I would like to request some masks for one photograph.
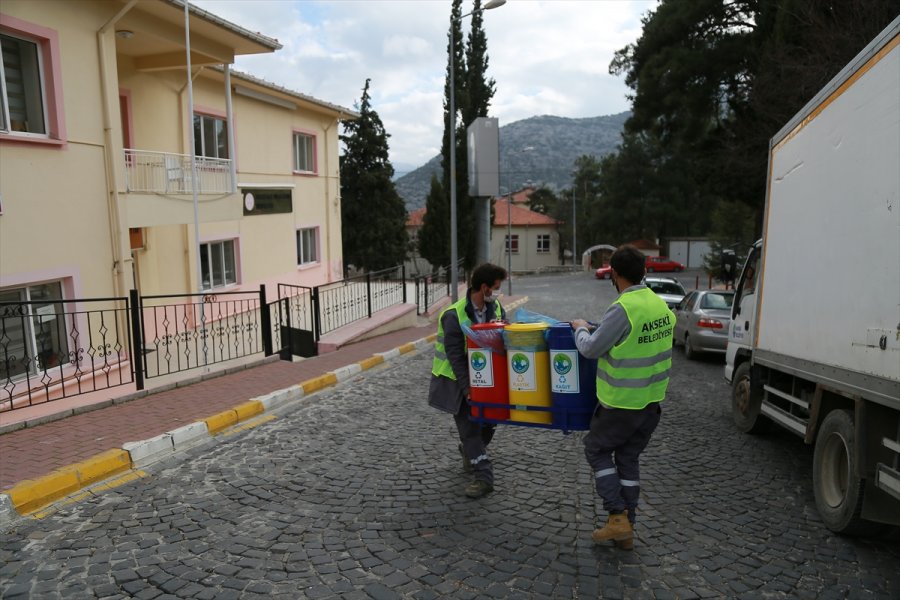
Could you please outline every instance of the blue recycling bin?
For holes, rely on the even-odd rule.
[[[572,328],[568,323],[559,323],[550,328],[548,338],[553,416],[553,428],[565,430],[589,430],[591,417],[597,404],[596,391],[596,360],[586,359],[577,351]]]

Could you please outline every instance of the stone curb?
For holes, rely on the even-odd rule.
[[[19,518],[33,514],[49,504],[71,496],[93,484],[130,470],[135,471],[195,446],[211,441],[214,437],[241,422],[275,410],[306,396],[338,384],[374,367],[408,353],[429,348],[437,337],[435,333],[405,344],[292,386],[250,400],[220,413],[145,440],[124,443],[122,449],[112,449],[75,464],[59,468],[47,475],[31,480],[25,480],[0,493],[0,531]],[[528,301],[527,296],[505,307],[509,312]]]
[[[334,386],[378,365],[407,353],[430,347],[437,335],[433,334],[384,353],[378,353],[368,358],[284,389],[255,398],[220,413],[145,440],[124,443],[122,448],[106,451],[79,463],[59,468],[47,475],[31,480],[25,480],[0,493],[0,530],[18,518],[32,514],[52,503],[68,497],[97,482],[120,474],[124,471],[140,469],[210,440],[230,427],[264,413],[268,413],[313,393]]]

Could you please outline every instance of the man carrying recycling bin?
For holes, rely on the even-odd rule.
[[[495,425],[469,421],[469,407],[467,401],[469,397],[469,364],[466,342],[462,327],[497,320],[505,320],[506,314],[498,299],[501,284],[507,277],[506,269],[486,262],[474,269],[466,296],[442,311],[439,318],[428,400],[429,405],[440,410],[454,414],[460,441],[459,448],[466,470],[474,473],[474,479],[465,489],[466,497],[479,498],[493,491],[493,471],[486,449],[494,434]]]
[[[660,420],[660,403],[664,399],[669,380],[675,316],[662,299],[641,283],[645,272],[645,256],[632,245],[623,245],[610,257],[611,281],[620,295],[605,313],[598,327],[591,333],[585,320],[572,321],[576,345],[583,357],[598,359],[596,386],[598,404],[592,417],[589,432],[584,439],[585,455],[594,475],[596,489],[609,515],[607,523],[593,531],[592,538],[597,544],[611,539],[619,549],[633,550],[633,530],[640,491],[639,456],[647,445]]]

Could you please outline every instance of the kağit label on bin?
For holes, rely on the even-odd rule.
[[[521,351],[508,352],[509,376],[509,389],[512,391],[537,391],[535,372],[535,352]]]
[[[494,387],[493,366],[491,351],[483,349],[468,349],[469,361],[469,371],[470,387]]]
[[[578,354],[577,350],[555,350],[551,352],[551,389],[552,393],[572,393],[576,394],[580,393],[578,366]]]

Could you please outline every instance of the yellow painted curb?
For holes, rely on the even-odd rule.
[[[398,349],[401,354],[409,353],[413,351],[417,348],[415,344],[411,342],[401,345]]]
[[[373,356],[363,360],[358,363],[363,370],[367,370],[372,368],[375,366],[384,362],[383,356]]]
[[[437,336],[436,334],[437,333],[426,336],[425,340],[429,342],[433,342],[435,341]]]
[[[327,374],[308,380],[300,384],[303,389],[305,394],[309,394],[329,386],[337,383],[337,376],[333,373],[327,373]]]
[[[234,410],[237,416],[238,422],[243,421],[264,412],[264,407],[261,402],[255,400],[251,400],[235,407]]]
[[[236,411],[232,409],[217,414],[203,420],[207,425],[209,434],[213,434],[237,423],[238,420]]]
[[[5,491],[14,507],[19,514],[27,514],[53,501],[66,496],[80,488],[77,471],[73,467],[69,466],[57,470],[45,476],[32,480],[26,480]]]
[[[127,451],[120,449],[112,449],[75,464],[71,466],[78,472],[81,488],[100,480],[130,469],[131,465],[130,455]]]

